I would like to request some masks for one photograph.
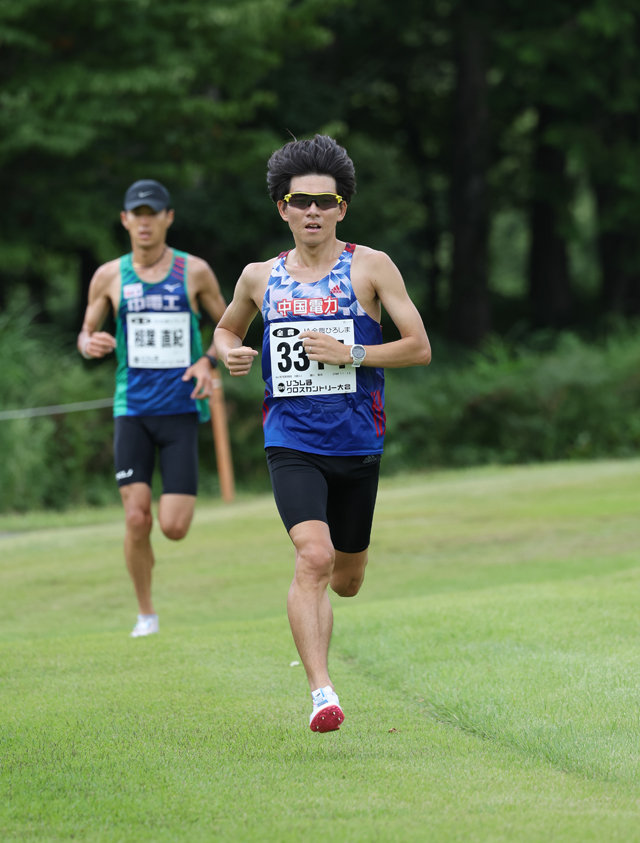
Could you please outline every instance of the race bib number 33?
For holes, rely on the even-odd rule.
[[[128,364],[130,368],[143,368],[162,369],[190,366],[190,316],[187,312],[173,313],[158,312],[140,314],[127,312],[127,342]]]
[[[293,321],[276,323],[270,325],[270,347],[273,393],[274,397],[316,396],[321,395],[356,392],[356,370],[350,365],[333,365],[309,360],[304,350],[303,341],[299,336],[302,331],[314,331],[327,334],[348,345],[354,344],[354,328],[352,319],[330,320]]]

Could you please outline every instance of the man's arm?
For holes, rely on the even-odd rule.
[[[202,259],[190,255],[189,264],[192,268],[190,282],[193,286],[194,293],[199,306],[209,315],[213,322],[217,324],[225,311],[226,303],[222,294],[218,280],[215,274],[208,263]]]
[[[111,289],[118,271],[116,262],[111,262],[101,266],[96,272],[91,280],[88,293],[88,302],[83,321],[82,327],[77,339],[77,348],[85,359],[100,358],[112,352],[116,346],[116,339],[110,334],[100,330],[113,305],[111,294]]]
[[[400,335],[400,339],[387,343],[367,347],[367,354],[363,365],[390,368],[399,368],[420,365],[428,365],[431,360],[431,348],[423,322],[417,309],[408,294],[401,273],[391,259],[385,253],[372,250],[365,255],[365,266],[378,299],[396,327]]]
[[[189,270],[188,283],[192,305],[196,302],[210,317],[216,324],[223,314],[226,306],[217,277],[207,262],[200,258],[190,255],[188,263]],[[215,348],[213,342],[203,355],[185,370],[182,381],[196,380],[190,397],[194,399],[209,397],[213,393],[212,367],[215,363]]]
[[[250,264],[245,268],[236,285],[233,298],[220,321],[214,333],[214,342],[218,355],[232,376],[246,375],[250,371],[253,361],[258,354],[256,350],[243,345],[243,340],[252,321],[259,309],[257,292],[260,286],[264,272],[262,264]]]
[[[398,368],[429,364],[431,360],[431,347],[421,317],[409,296],[399,270],[385,253],[364,247],[358,246],[352,267],[352,278],[358,299],[370,315],[382,305],[400,333],[400,339],[386,343],[365,346],[366,355],[362,365],[371,367]],[[307,356],[312,360],[335,365],[344,365],[352,362],[350,346],[342,344],[328,334],[306,331],[300,334]]]

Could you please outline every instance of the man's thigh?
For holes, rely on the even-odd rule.
[[[198,484],[198,419],[196,414],[188,413],[169,416],[156,416],[150,424],[158,450],[163,495],[196,496]]]
[[[114,457],[117,483],[120,487],[139,482],[146,483],[151,487],[156,455],[158,451],[163,494],[196,495],[198,482],[198,420],[196,414],[187,413],[167,416],[119,417],[115,418],[114,439]]]
[[[267,448],[267,460],[277,507],[288,532],[297,524],[307,521],[321,521],[328,524],[335,549],[348,553],[360,553],[368,547],[378,484],[379,456],[336,457],[311,454],[283,448]]]
[[[345,554],[362,554],[369,546],[378,487],[380,460],[380,455],[337,457],[332,465],[335,471],[329,476],[329,487],[327,505],[327,519],[335,548]]]
[[[114,464],[116,481],[121,489],[126,486],[142,483],[151,486],[155,460],[155,445],[153,437],[146,425],[144,419],[140,417],[133,417],[121,416],[114,419]]]
[[[328,487],[323,473],[309,454],[286,448],[267,448],[267,461],[276,505],[287,532],[298,524],[311,521],[327,522],[326,508]]]

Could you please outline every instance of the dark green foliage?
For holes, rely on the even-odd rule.
[[[90,276],[98,264],[129,249],[117,217],[124,188],[137,177],[159,177],[171,187],[177,213],[170,244],[205,257],[215,269],[227,299],[244,264],[276,254],[289,244],[288,232],[266,195],[265,164],[270,153],[288,139],[326,131],[346,145],[356,164],[359,189],[339,232],[343,238],[386,250],[397,263],[431,334],[484,336],[489,324],[502,339],[476,344],[477,355],[446,365],[438,342],[430,370],[389,372],[386,472],[400,467],[626,455],[638,448],[638,344],[631,333],[591,346],[565,333],[543,350],[532,345],[532,329],[569,326],[580,334],[616,314],[640,314],[640,156],[640,90],[639,55],[640,9],[636,0],[559,2],[420,0],[183,0],[0,0],[0,193],[5,211],[0,236],[0,409],[55,404],[109,396],[113,388],[113,365],[81,362],[74,348]],[[111,412],[100,411],[0,422],[0,509],[65,506],[80,500],[118,499],[111,476]],[[224,377],[238,483],[257,487],[266,483],[261,428],[261,383]],[[463,62],[457,46],[460,20],[471,15],[487,36],[468,76],[467,92],[482,90],[488,117],[473,136],[465,108],[452,120]],[[208,425],[201,430],[202,489],[216,493],[215,457]],[[473,171],[456,138],[487,154]],[[464,199],[480,186],[488,192],[479,217]],[[468,291],[454,301],[454,275]],[[261,341],[257,319],[247,342]]]
[[[270,152],[289,138],[326,130],[345,143],[356,163],[360,188],[343,228],[344,236],[388,251],[397,262],[430,329],[448,324],[451,336],[463,335],[460,312],[486,282],[495,291],[495,270],[484,240],[501,250],[501,266],[513,262],[514,242],[522,271],[514,309],[528,324],[580,326],[596,312],[634,314],[640,310],[640,265],[634,239],[640,220],[638,157],[640,98],[638,43],[640,12],[636,0],[526,3],[522,0],[502,2],[346,0],[167,0],[159,4],[143,0],[0,0],[0,190],[6,211],[0,236],[0,307],[22,286],[41,310],[38,319],[59,320],[70,333],[76,329],[89,275],[97,264],[125,250],[127,243],[116,219],[124,188],[135,178],[152,176],[168,181],[176,203],[175,245],[206,257],[217,271],[227,297],[245,263],[275,254],[285,245],[287,233],[265,193],[264,170]],[[478,139],[472,140],[470,121],[453,129],[454,102],[461,70],[460,51],[456,51],[459,20],[469,13],[487,38],[470,74],[468,92],[486,91],[487,120],[476,126]],[[505,323],[485,290],[474,306],[498,332]],[[515,236],[495,245],[495,226],[506,218],[517,221]],[[486,183],[487,196],[478,216],[464,199]],[[454,275],[473,288],[456,305],[451,294]],[[577,206],[587,195],[593,210],[588,227],[581,223]],[[593,264],[585,284],[584,260],[566,258],[578,249]],[[469,139],[470,151],[461,157],[455,138]],[[485,153],[471,170],[468,160],[480,145]],[[549,226],[532,225],[532,204]],[[74,308],[55,308],[60,296],[76,302]],[[558,239],[553,255],[547,246],[550,235]],[[556,276],[566,288],[558,302]]]
[[[388,436],[384,467],[388,471],[421,466],[457,466],[488,463],[506,463],[635,456],[640,448],[640,335],[629,331],[597,345],[581,340],[571,334],[560,335],[553,347],[544,351],[513,347],[495,338],[483,350],[472,355],[467,364],[453,366],[438,362],[438,356],[428,372],[412,373],[393,371],[387,373]]]
[[[262,83],[267,72],[283,63],[283,45],[295,39],[315,49],[331,37],[316,21],[320,13],[331,8],[331,1],[301,0],[291,9],[288,0],[217,0],[214,4],[193,0],[98,0],[88,3],[71,0],[0,0],[0,78],[3,87],[0,114],[0,190],[7,213],[0,236],[0,306],[16,283],[27,288],[47,316],[52,285],[46,262],[55,256],[66,261],[66,284],[78,284],[76,258],[86,254],[97,264],[123,251],[117,220],[125,187],[139,177],[154,177],[168,182],[179,210],[193,197],[207,208],[193,223],[197,233],[179,246],[188,250],[206,240],[203,257],[216,257],[210,241],[222,238],[224,252],[234,254],[242,242],[231,243],[226,218],[231,225],[242,224],[243,194],[248,202],[250,195],[237,181],[239,173],[250,173],[253,194],[262,191],[251,169],[258,160],[263,168],[270,151],[280,143],[260,123],[258,113],[273,106],[274,93]],[[230,202],[227,215],[220,213],[223,199]]]
[[[79,501],[99,503],[113,498],[111,446],[111,413],[108,409],[0,421],[0,511],[24,511],[34,508],[62,508]],[[3,362],[0,372],[1,411],[62,405],[108,397],[112,391],[112,373],[105,365],[83,364],[74,347],[65,347],[50,329],[34,325],[31,315],[18,304],[0,316],[0,357]]]
[[[640,449],[640,333],[629,328],[596,345],[566,333],[535,348],[513,347],[496,338],[464,360],[449,360],[436,342],[434,361],[428,369],[392,370],[387,371],[387,441],[382,465],[384,474],[429,467],[633,456]],[[106,409],[0,422],[0,511],[22,511],[119,500],[112,467],[112,422],[110,409]],[[82,362],[75,349],[56,342],[46,328],[30,324],[28,316],[8,313],[0,318],[0,392],[3,396],[2,409],[55,405],[108,397],[113,390],[113,364]],[[258,366],[248,378],[223,378],[236,483],[239,490],[267,490],[269,485],[263,447],[262,420],[262,384]],[[200,427],[200,486],[202,494],[219,494],[214,445],[209,424]]]

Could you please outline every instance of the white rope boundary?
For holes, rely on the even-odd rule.
[[[89,410],[106,408],[113,406],[113,398],[105,398],[82,402],[78,402],[64,405],[55,405],[40,407],[0,411],[0,421],[12,420],[52,415],[56,415]]]

